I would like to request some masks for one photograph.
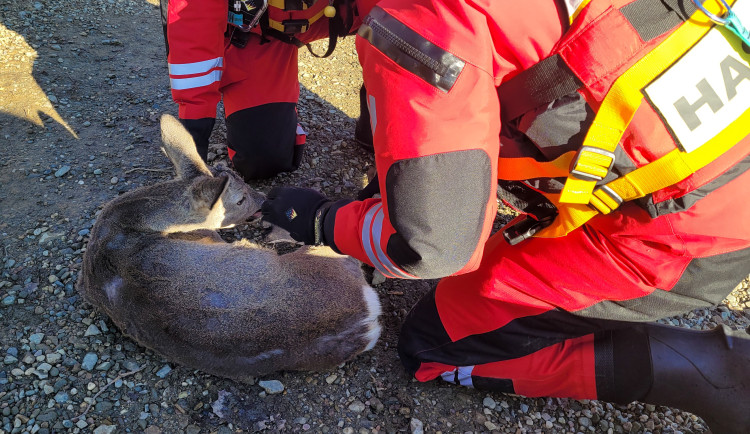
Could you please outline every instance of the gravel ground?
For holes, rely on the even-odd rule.
[[[118,432],[172,433],[291,432],[375,433],[380,432],[574,432],[706,432],[704,423],[693,415],[663,407],[637,404],[618,406],[596,401],[527,398],[474,391],[440,383],[418,384],[403,373],[395,349],[398,329],[407,311],[435,282],[383,281],[374,275],[374,285],[382,300],[384,335],[374,350],[330,371],[315,373],[281,373],[257,379],[253,384],[241,384],[177,366],[123,337],[107,318],[81,300],[74,287],[90,229],[102,204],[123,192],[170,177],[172,170],[166,158],[158,152],[158,115],[177,112],[170,96],[158,10],[151,0],[69,0],[65,1],[1,0],[0,7],[0,231],[2,242],[0,277],[0,433],[93,432],[99,434]],[[309,152],[301,170],[255,186],[266,193],[273,184],[293,184],[317,188],[333,198],[354,196],[373,160],[353,144],[352,133],[358,110],[359,71],[351,37],[344,40],[331,60],[320,60],[301,53],[301,120],[308,133]],[[748,287],[746,280],[716,309],[704,309],[664,321],[701,330],[722,322],[736,328],[750,325]],[[221,145],[224,128],[220,122],[212,138],[211,161],[227,160]],[[259,236],[260,228],[251,225],[223,234],[228,238]]]

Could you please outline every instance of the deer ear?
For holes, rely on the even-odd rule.
[[[225,176],[217,177],[199,177],[194,180],[190,187],[190,198],[193,209],[200,209],[209,210],[213,208],[227,187],[229,179]]]
[[[162,148],[175,167],[178,178],[191,179],[200,175],[211,175],[210,171],[197,152],[195,143],[192,137],[179,120],[168,114],[163,114],[161,120]]]

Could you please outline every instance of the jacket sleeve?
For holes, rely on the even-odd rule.
[[[326,232],[326,240],[338,250],[372,265],[390,278],[434,278],[471,271],[478,267],[484,243],[489,236],[497,209],[496,192],[500,123],[499,104],[492,72],[492,45],[485,17],[460,2],[416,1],[401,2],[397,9],[389,9],[388,5],[395,2],[384,1],[372,10],[359,31],[356,43],[363,73],[374,136],[375,157],[382,198],[335,203],[325,222],[333,221],[332,236]]]
[[[169,0],[167,26],[167,37],[169,46],[168,63],[173,100],[179,105],[179,118],[186,119],[215,118],[217,105],[220,99],[219,84],[223,70],[224,34],[227,23],[227,2],[220,0]]]

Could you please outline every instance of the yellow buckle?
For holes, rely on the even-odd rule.
[[[597,182],[603,180],[607,175],[613,166],[615,159],[614,153],[603,149],[589,146],[583,146],[579,151],[571,164],[570,174],[579,179],[586,181],[592,181]]]
[[[583,146],[579,151],[571,164],[571,169],[564,186],[559,199],[560,203],[583,204],[588,204],[591,200],[592,194],[597,182],[602,181],[607,175],[613,166],[615,158],[614,153],[600,148],[588,146]]]
[[[602,214],[608,214],[619,207],[623,202],[622,198],[608,186],[604,185],[594,191],[590,199],[589,206]]]

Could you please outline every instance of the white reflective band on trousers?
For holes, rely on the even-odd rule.
[[[180,90],[196,88],[206,86],[221,80],[222,72],[219,68],[223,67],[223,57],[193,63],[175,64],[169,64],[169,70],[171,86],[173,90]],[[196,76],[179,78],[180,76],[194,75]]]
[[[408,279],[416,278],[408,274],[399,268],[390,260],[382,249],[381,245],[382,229],[384,218],[384,212],[381,202],[371,208],[366,214],[362,230],[362,244],[366,254],[374,267],[386,277]]]
[[[184,75],[203,74],[213,69],[223,67],[223,57],[218,57],[216,58],[198,62],[175,64],[170,63],[168,66],[170,75]]]
[[[456,369],[452,371],[445,372],[441,374],[441,378],[446,381],[451,383],[473,388],[472,375],[473,370],[475,366],[463,366]]]

